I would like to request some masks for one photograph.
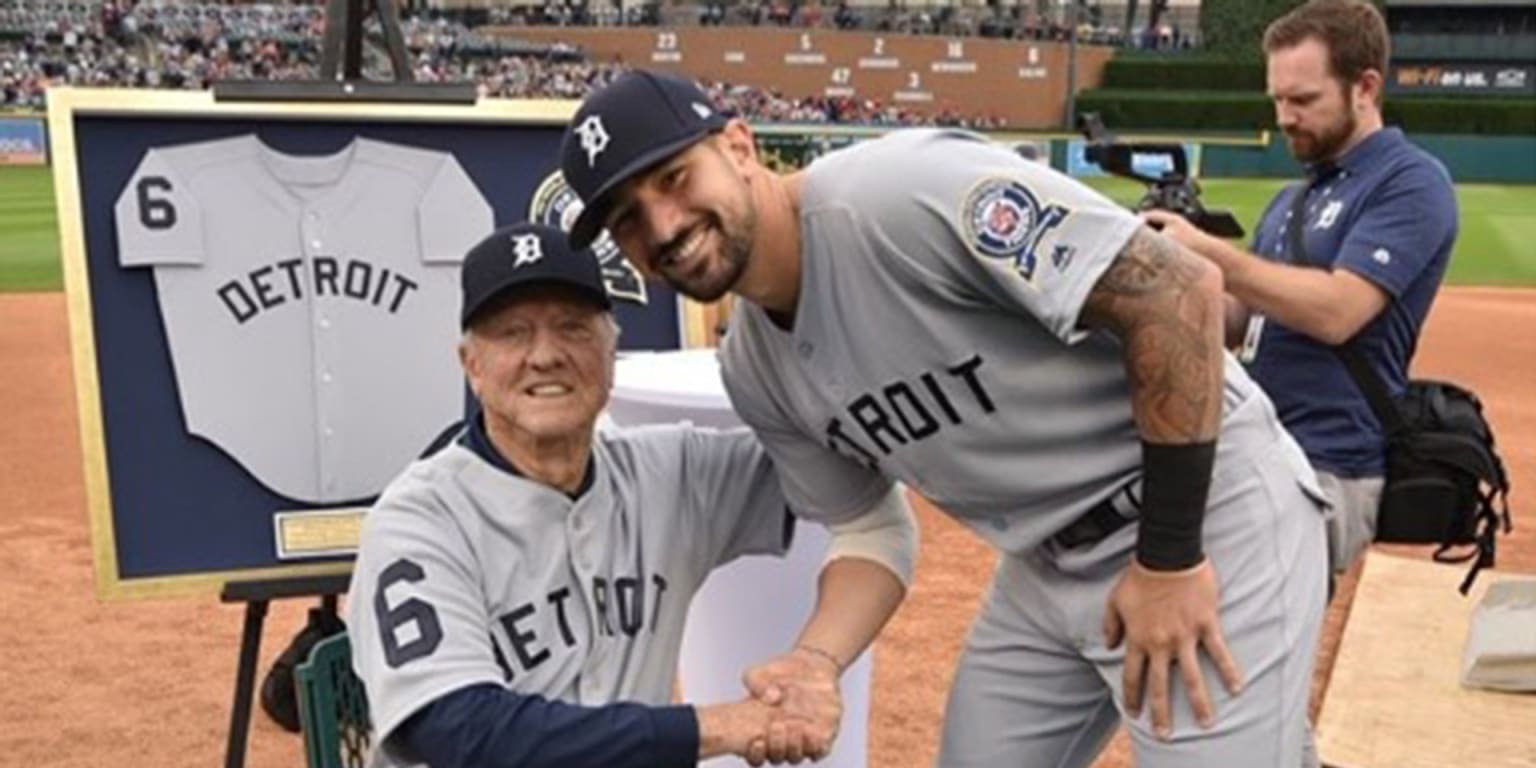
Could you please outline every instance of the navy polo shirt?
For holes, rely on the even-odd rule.
[[[1391,298],[1385,309],[1363,327],[1354,341],[1393,395],[1403,392],[1420,330],[1442,280],[1458,229],[1457,203],[1450,175],[1437,159],[1409,142],[1398,128],[1386,128],[1372,134],[1334,163],[1311,168],[1308,181],[1290,185],[1269,203],[1254,238],[1253,252],[1270,259],[1289,262],[1287,229],[1296,194],[1305,194],[1305,265],[1330,269],[1347,269],[1374,283]],[[1347,477],[1380,476],[1384,470],[1383,431],[1364,397],[1330,346],[1267,318],[1248,363],[1250,373],[1274,401],[1283,424],[1294,434],[1316,469]]]

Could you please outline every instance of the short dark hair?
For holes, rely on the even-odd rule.
[[[1330,73],[1345,85],[1357,82],[1365,71],[1374,69],[1386,78],[1390,51],[1390,43],[1385,19],[1374,5],[1364,0],[1310,0],[1272,22],[1266,30],[1263,40],[1263,48],[1266,54],[1296,46],[1309,39],[1316,39],[1327,47]]]

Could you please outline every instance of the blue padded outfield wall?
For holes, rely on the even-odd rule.
[[[1410,133],[1407,138],[1442,160],[1456,182],[1483,182],[1536,184],[1536,135],[1514,136],[1417,135]],[[1201,175],[1207,177],[1295,177],[1300,175],[1300,167],[1287,151],[1282,134],[1271,131],[1268,146],[1244,146],[1216,143],[1205,144],[1201,157]]]

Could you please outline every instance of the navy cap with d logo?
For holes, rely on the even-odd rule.
[[[566,180],[585,204],[571,229],[571,246],[586,248],[602,230],[615,190],[632,177],[724,127],[728,120],[693,82],[671,75],[642,70],[630,70],[585,99],[567,129],[561,146],[561,169]]]
[[[461,278],[462,297],[461,328],[468,328],[480,313],[506,292],[536,285],[559,285],[570,289],[604,310],[612,309],[596,256],[588,249],[571,249],[564,231],[554,227],[526,222],[497,230],[470,249],[462,265]]]

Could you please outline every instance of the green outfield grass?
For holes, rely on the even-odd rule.
[[[1460,236],[1450,269],[1449,282],[1460,284],[1536,286],[1536,185],[1500,185],[1458,184],[1461,220]],[[49,168],[0,166],[0,291],[44,291],[61,289],[61,277],[58,253],[58,233]],[[1215,179],[1202,182],[1207,205],[1231,209],[1249,232],[1269,200],[1286,181],[1263,179]],[[1094,179],[1090,182],[1117,200],[1131,204],[1141,195],[1140,187],[1120,179]]]
[[[1457,189],[1460,218],[1460,229],[1447,280],[1455,284],[1536,286],[1536,185],[1458,184]],[[1202,179],[1203,199],[1208,206],[1231,210],[1250,234],[1268,202],[1288,181],[1275,179]],[[1143,187],[1122,179],[1091,179],[1090,183],[1114,199],[1130,206],[1142,195]]]
[[[0,291],[36,291],[59,290],[62,284],[58,248],[58,232],[50,169],[45,167],[0,166]]]

